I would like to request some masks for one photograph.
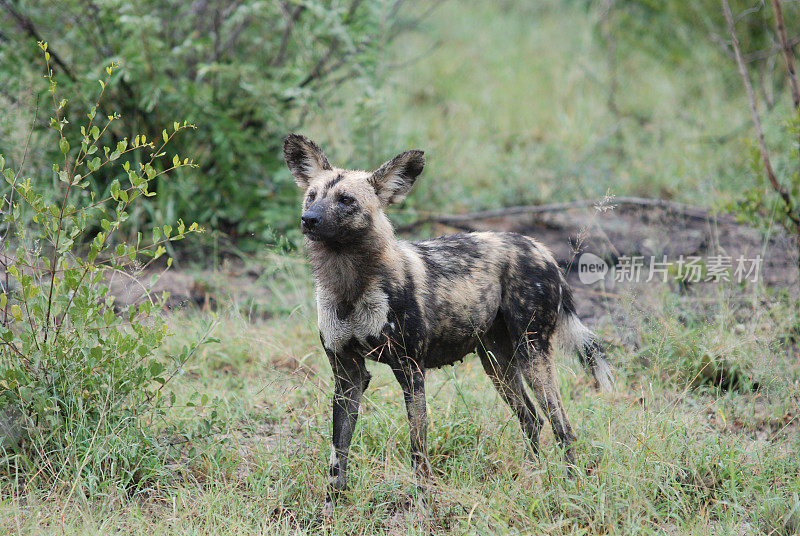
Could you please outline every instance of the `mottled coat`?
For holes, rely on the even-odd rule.
[[[347,457],[361,397],[369,382],[365,359],[390,365],[403,390],[411,429],[412,461],[423,474],[429,470],[426,454],[427,419],[424,388],[425,370],[455,363],[474,351],[502,397],[519,419],[533,453],[538,452],[538,439],[543,422],[523,383],[528,383],[570,462],[570,444],[575,441],[554,376],[553,343],[557,338],[577,349],[582,362],[591,370],[602,388],[611,387],[611,372],[592,334],[577,318],[569,287],[548,248],[527,237],[511,233],[486,232],[450,235],[419,242],[398,241],[384,210],[388,205],[402,201],[425,166],[422,150],[402,153],[373,172],[334,169],[317,145],[303,136],[292,134],[285,140],[284,154],[288,167],[305,193],[301,224],[314,274],[320,337],[331,364],[336,382],[333,403],[333,446],[330,465],[330,501],[346,484]]]

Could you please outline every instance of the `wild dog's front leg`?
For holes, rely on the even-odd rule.
[[[419,476],[426,477],[430,475],[431,470],[427,454],[427,417],[425,393],[425,371],[423,367],[409,357],[402,357],[391,367],[403,391],[409,421],[412,463],[416,472]]]
[[[340,356],[326,350],[332,367],[335,383],[335,389],[333,399],[332,447],[329,471],[329,483],[326,501],[326,508],[331,508],[339,493],[346,488],[348,453],[357,420],[360,402],[362,395],[368,384],[370,377],[365,366],[364,359],[360,357],[346,357]]]

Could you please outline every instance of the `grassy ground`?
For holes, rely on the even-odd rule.
[[[612,343],[611,357],[620,376],[614,395],[598,396],[570,356],[560,359],[559,380],[577,436],[578,475],[569,479],[546,429],[541,461],[525,462],[522,432],[472,357],[460,366],[429,373],[430,451],[434,474],[427,517],[414,507],[415,483],[409,462],[407,425],[401,393],[388,371],[376,366],[352,447],[351,491],[330,520],[320,516],[330,444],[330,372],[316,335],[311,280],[301,256],[267,258],[269,299],[255,309],[223,301],[217,318],[191,308],[172,317],[174,335],[164,352],[176,352],[212,321],[221,343],[203,346],[173,384],[179,401],[197,391],[208,394],[220,417],[207,441],[174,464],[168,477],[133,498],[114,493],[89,499],[57,489],[5,494],[0,505],[0,533],[65,534],[397,534],[771,534],[800,534],[800,385],[796,341],[799,320],[790,300],[773,291],[724,289],[711,296],[677,295],[660,288],[597,305],[608,312],[597,329]],[[608,66],[594,30],[595,14],[574,4],[550,2],[533,9],[510,3],[448,3],[432,13],[421,31],[396,42],[386,69],[389,82],[359,125],[344,120],[348,113],[320,114],[307,132],[324,143],[335,161],[369,167],[412,145],[425,148],[430,164],[406,211],[455,212],[499,205],[593,197],[607,193],[649,195],[710,204],[732,199],[747,187],[745,143],[736,133],[747,120],[747,108],[718,66],[719,55],[706,45],[678,67],[661,65],[636,52],[619,55],[618,114],[608,108]],[[212,407],[176,407],[169,419],[191,421],[210,414]],[[716,388],[708,363],[739,379],[735,390]],[[355,139],[372,141],[356,151]]]
[[[364,533],[415,534],[551,533],[560,534],[796,534],[800,527],[800,445],[797,420],[800,413],[800,370],[795,359],[796,313],[788,309],[783,299],[761,291],[749,294],[729,291],[701,299],[656,290],[610,303],[608,320],[598,328],[612,344],[611,357],[619,375],[615,394],[599,396],[571,357],[561,356],[558,377],[577,436],[578,475],[567,477],[548,428],[543,435],[543,457],[536,463],[525,461],[523,436],[515,419],[499,399],[474,356],[460,366],[429,373],[430,452],[434,475],[427,516],[415,507],[415,482],[409,461],[407,424],[400,390],[388,370],[373,365],[375,377],[367,393],[352,450],[351,490],[330,520],[321,516],[330,434],[330,370],[317,342],[311,285],[301,258],[284,258],[282,292],[274,294],[268,307],[290,306],[292,311],[261,322],[248,317],[232,302],[215,320],[209,313],[187,310],[173,317],[175,334],[165,352],[176,352],[211,320],[222,342],[202,347],[173,386],[180,401],[197,390],[216,400],[203,409],[178,407],[170,418],[192,420],[217,408],[221,418],[207,443],[198,443],[198,451],[174,464],[172,476],[130,500],[118,495],[62,502],[66,494],[50,490],[9,497],[0,508],[0,532],[40,534],[210,534],[360,534]],[[709,355],[740,383],[728,392],[705,382]]]

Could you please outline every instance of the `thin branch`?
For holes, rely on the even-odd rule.
[[[302,13],[305,9],[305,6],[301,4],[296,7],[291,13],[287,20],[285,28],[282,35],[278,53],[271,64],[273,67],[282,65],[285,60],[289,42],[296,23]]]
[[[101,19],[101,12],[96,3],[91,0],[87,0],[86,4],[95,25],[93,29],[98,33],[103,43],[102,50],[98,50],[100,56],[98,59],[102,61],[114,55],[114,50],[110,43],[106,30],[106,28]]]
[[[788,75],[791,88],[795,111],[800,107],[800,90],[798,87],[798,80],[793,58],[792,48],[787,37],[786,29],[783,17],[780,0],[772,0],[772,4],[775,15],[778,35],[781,46],[787,66]]]
[[[304,88],[315,80],[323,77],[337,68],[342,64],[344,59],[353,54],[345,54],[340,62],[335,65],[331,68],[326,68],[326,65],[338,50],[341,44],[341,40],[337,37],[333,37],[327,51],[318,61],[312,70],[297,87]],[[363,0],[352,0],[347,12],[343,20],[344,25],[349,23]],[[356,52],[359,52],[360,47],[356,47]]]
[[[386,41],[389,42],[393,40],[403,33],[416,29],[422,21],[428,18],[430,14],[440,6],[446,0],[436,0],[425,10],[417,16],[404,22],[398,21],[394,22],[387,33]],[[398,11],[404,2],[399,0],[395,5],[395,6]],[[394,19],[394,14],[389,18]]]
[[[781,53],[782,48],[779,44],[771,47],[744,54],[743,55],[744,63],[750,63],[767,59]],[[734,53],[728,49],[726,41],[713,32],[710,36],[712,41],[722,47],[723,52],[732,58],[735,57]],[[787,39],[788,47],[793,50],[800,42],[800,34]]]
[[[798,87],[798,78],[794,63],[793,52],[787,38],[786,30],[780,0],[772,0],[772,4],[775,15],[778,35],[783,53],[786,63],[788,76],[791,89],[795,115],[800,111],[800,90]],[[800,132],[798,132],[798,143],[800,146]]]
[[[773,170],[766,145],[755,96],[748,76],[747,69],[742,56],[728,0],[721,0],[724,14],[727,22],[732,44],[740,75],[743,81],[748,98],[751,114],[757,134],[759,149],[768,179],[773,188],[780,196],[784,203],[787,216],[796,226],[800,228],[800,220],[794,212],[792,200],[789,193],[778,181]]]

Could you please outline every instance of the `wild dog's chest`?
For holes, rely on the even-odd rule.
[[[389,300],[387,294],[378,287],[374,287],[364,292],[361,297],[352,304],[342,305],[323,289],[317,288],[316,294],[318,317],[318,325],[323,338],[326,349],[335,352],[339,352],[354,339],[361,344],[367,344],[367,339],[378,337],[387,321],[389,309]]]

